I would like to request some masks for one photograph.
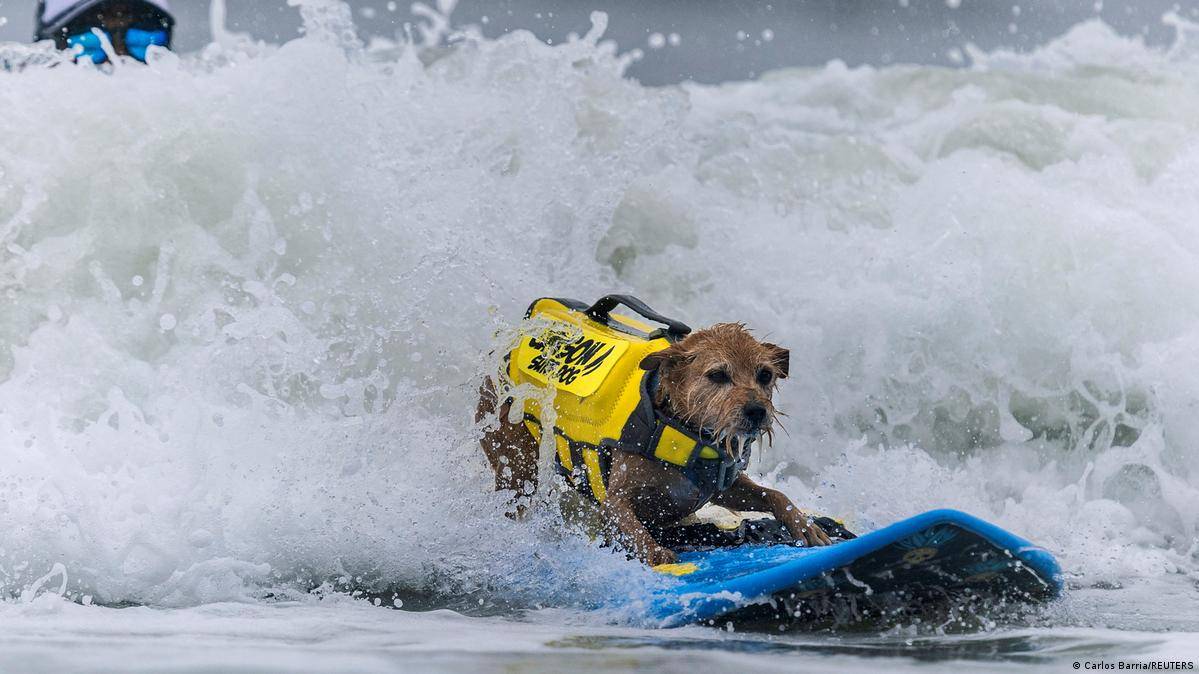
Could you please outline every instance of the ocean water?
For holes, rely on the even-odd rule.
[[[969,67],[821,68],[773,71],[752,82],[646,87],[624,76],[632,57],[603,39],[605,15],[595,13],[589,34],[549,46],[520,31],[493,40],[455,29],[445,2],[403,43],[362,44],[342,3],[297,0],[307,35],[279,46],[220,30],[205,51],[101,71],[25,47],[5,46],[6,58],[32,64],[0,77],[0,669],[11,670],[425,670],[828,669],[1070,669],[1072,661],[1199,660],[1199,190],[1199,33],[1177,16],[1172,46],[1148,47],[1092,20],[1032,54],[968,53]],[[881,632],[736,632],[718,626],[660,630],[631,610],[593,609],[610,597],[637,597],[665,580],[561,529],[551,508],[520,524],[503,518],[471,420],[477,387],[529,301],[544,294],[589,299],[624,290],[695,326],[736,319],[791,350],[791,377],[779,391],[786,429],[752,469],[804,507],[841,516],[863,531],[939,506],[968,510],[1054,551],[1067,573],[1067,596],[1030,614],[962,629],[907,624]]]

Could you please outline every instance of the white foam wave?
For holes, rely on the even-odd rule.
[[[800,503],[851,516],[866,527],[932,507],[961,507],[1027,534],[1057,552],[1081,584],[1196,569],[1195,395],[1199,313],[1196,87],[1191,58],[1120,38],[1099,24],[1085,24],[1036,55],[998,55],[961,70],[908,66],[780,71],[750,84],[648,88],[621,77],[628,61],[596,31],[552,48],[519,31],[494,41],[431,26],[453,49],[362,51],[340,3],[302,2],[308,35],[276,49],[229,35],[199,55],[113,71],[66,65],[7,74],[0,97],[0,487],[0,590],[17,597],[61,563],[67,593],[113,603],[191,604],[334,584],[529,605],[590,603],[615,586],[634,591],[645,579],[608,554],[553,532],[552,521],[526,526],[500,518],[469,418],[495,330],[511,325],[536,295],[588,298],[622,288],[695,325],[736,318],[792,349],[792,377],[781,390],[788,430],[763,463]]]

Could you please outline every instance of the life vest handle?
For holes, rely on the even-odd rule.
[[[630,295],[618,294],[611,294],[601,298],[583,313],[589,317],[603,324],[608,325],[610,319],[609,312],[619,305],[623,305],[644,318],[666,326],[668,335],[677,338],[682,338],[691,332],[691,328],[680,321],[666,317],[658,313],[640,300]]]

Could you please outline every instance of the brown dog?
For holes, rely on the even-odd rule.
[[[723,323],[694,333],[663,350],[652,353],[641,360],[641,369],[657,371],[658,385],[653,400],[655,408],[712,437],[737,453],[761,434],[771,438],[776,413],[771,397],[779,380],[788,376],[789,352],[781,347],[757,341],[741,324]],[[660,546],[647,529],[669,526],[707,505],[697,487],[677,470],[650,456],[619,451],[613,454],[605,498],[598,506],[606,533],[648,564],[655,565],[676,561],[675,553]],[[501,403],[490,378],[482,389],[475,422],[481,422],[498,413],[498,426],[487,429],[480,443],[495,473],[496,489],[514,491],[518,511],[523,511],[535,489],[538,477],[538,444],[523,424],[509,422],[510,400]],[[803,515],[782,492],[760,486],[742,472],[730,486],[707,501],[730,509],[769,512],[798,540],[814,546],[830,544],[828,535]]]

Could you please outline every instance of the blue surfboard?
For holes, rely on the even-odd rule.
[[[680,554],[679,563],[656,568],[678,579],[649,600],[649,618],[666,627],[728,619],[765,620],[819,623],[846,611],[861,616],[899,606],[979,600],[1006,604],[1043,602],[1057,596],[1062,590],[1062,573],[1051,553],[1005,530],[962,512],[944,509],[926,512],[873,532],[826,547],[808,548],[785,545],[753,545]]]

